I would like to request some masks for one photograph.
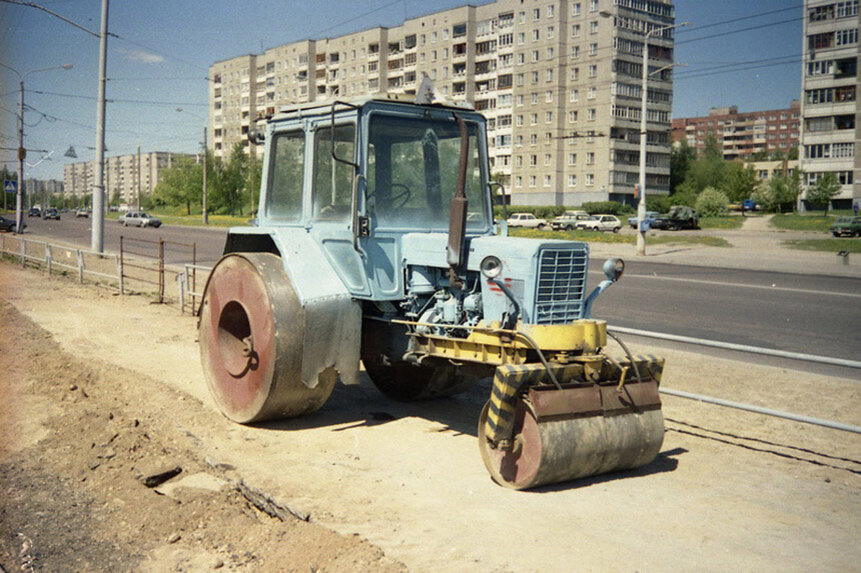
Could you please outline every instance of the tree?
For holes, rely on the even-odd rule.
[[[716,189],[710,187],[703,190],[696,199],[695,208],[700,216],[717,216],[726,214],[729,200],[725,193]]]
[[[696,149],[691,147],[686,140],[682,140],[680,144],[672,147],[670,158],[670,194],[674,193],[677,187],[684,181],[690,166],[696,158]]]
[[[808,203],[812,206],[822,206],[824,213],[827,217],[828,208],[833,197],[840,193],[841,186],[834,173],[830,172],[820,178],[813,187],[809,187],[807,191],[807,197]]]
[[[707,187],[722,188],[724,184],[726,173],[726,162],[723,158],[722,151],[719,144],[712,134],[707,139],[703,153],[691,163],[686,173],[684,180],[676,189],[676,193],[686,197],[686,203],[675,203],[691,205],[697,195]]]
[[[248,158],[245,154],[242,143],[238,142],[233,148],[227,162],[221,161],[215,161],[211,168],[213,182],[209,199],[214,211],[234,215],[238,212],[241,216],[243,212],[243,192],[245,188],[246,180],[245,174],[247,167]]]
[[[202,166],[189,157],[179,157],[170,168],[165,169],[160,180],[153,193],[153,201],[162,204],[175,206],[184,204],[186,208],[186,214],[191,215],[191,205],[200,203],[202,199]]]
[[[790,211],[794,209],[797,199],[801,192],[801,175],[800,171],[796,170],[789,173],[783,173],[776,175],[769,180],[768,184],[759,188],[752,194],[752,198],[759,204],[764,206],[766,210],[781,213],[785,210]]]
[[[720,190],[724,192],[728,198],[729,202],[738,203],[751,197],[751,195],[757,187],[759,182],[751,165],[745,166],[741,163],[737,161],[731,161],[725,166],[724,183]]]

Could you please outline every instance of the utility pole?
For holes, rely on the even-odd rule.
[[[202,202],[202,221],[204,225],[208,225],[207,191],[207,153],[208,149],[207,144],[207,127],[203,127],[203,179]]]
[[[136,168],[137,176],[136,187],[137,195],[136,206],[137,210],[141,210],[141,149],[139,145],[137,148],[137,170]]]
[[[106,102],[105,97],[108,17],[108,8],[109,0],[102,0],[101,13],[100,44],[99,78],[97,112],[96,149],[96,171],[93,192],[93,220],[91,240],[91,250],[101,254],[104,250],[105,191],[104,184],[105,115]]]
[[[673,24],[648,30],[644,35],[642,53],[642,87],[640,116],[639,175],[638,191],[639,199],[637,214],[637,233],[636,254],[643,257],[646,253],[646,245],[645,241],[646,231],[644,224],[646,217],[646,171],[647,149],[647,103],[649,71],[648,64],[649,40],[651,36],[676,27],[677,25]],[[683,22],[677,26],[687,26],[689,22]]]

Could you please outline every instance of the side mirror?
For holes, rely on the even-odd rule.
[[[249,141],[253,144],[258,145],[263,144],[265,140],[265,132],[253,129],[248,131],[247,137]]]

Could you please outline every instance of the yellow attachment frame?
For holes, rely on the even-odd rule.
[[[502,329],[497,321],[488,325],[479,324],[473,327],[455,327],[471,331],[466,338],[458,338],[415,332],[410,333],[414,338],[413,351],[419,354],[458,361],[466,361],[498,366],[506,364],[525,364],[528,350],[537,350],[543,353],[549,361],[567,363],[587,355],[594,355],[607,343],[606,322],[601,320],[582,319],[560,325],[540,325],[518,324],[517,330]],[[415,326],[441,326],[397,320],[395,322]]]

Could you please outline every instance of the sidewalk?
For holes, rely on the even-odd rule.
[[[592,257],[599,259],[615,256],[631,261],[640,261],[710,267],[756,270],[816,275],[861,278],[861,254],[849,254],[848,264],[843,264],[836,252],[803,251],[786,247],[782,244],[786,240],[828,238],[823,233],[778,230],[769,225],[770,216],[760,217],[748,217],[742,229],[728,230],[711,230],[699,231],[700,235],[721,236],[730,243],[732,247],[715,247],[683,244],[669,245],[649,245],[649,237],[657,234],[684,233],[688,231],[651,231],[647,236],[645,257],[638,256],[634,245],[591,242]]]

